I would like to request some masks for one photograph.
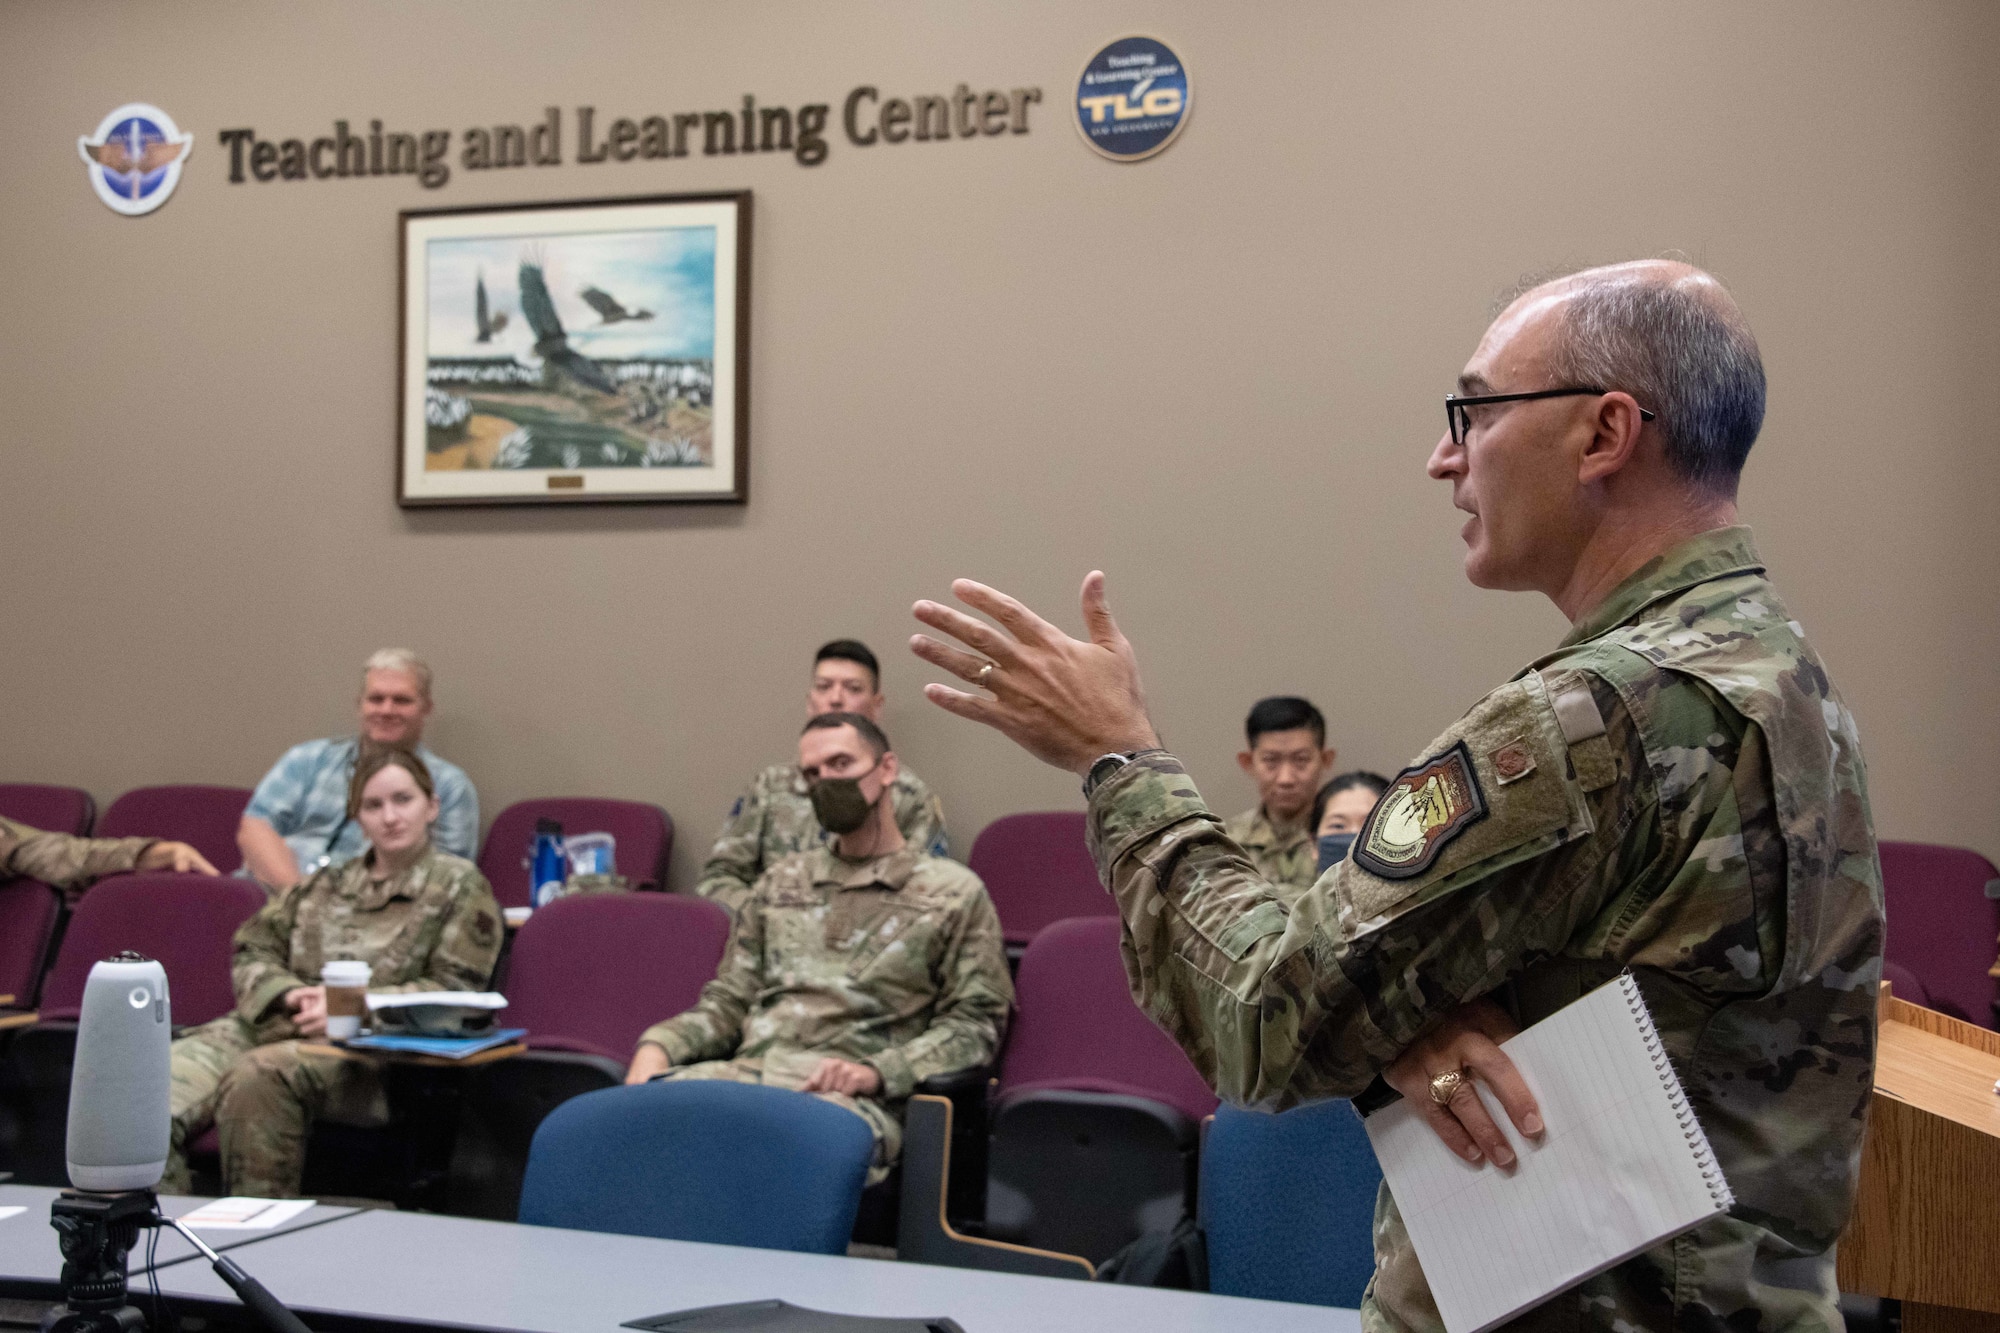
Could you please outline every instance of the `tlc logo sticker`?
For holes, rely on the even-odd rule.
[[[98,197],[114,211],[129,216],[141,216],[160,208],[176,189],[193,137],[182,133],[171,117],[153,105],[134,103],[116,108],[103,119],[94,136],[79,137],[78,148]]]
[[[1084,68],[1076,92],[1077,125],[1087,144],[1099,154],[1116,161],[1138,161],[1163,151],[1184,127],[1191,105],[1191,86],[1183,63],[1170,47],[1152,37],[1130,36],[1112,42],[1097,53]]]

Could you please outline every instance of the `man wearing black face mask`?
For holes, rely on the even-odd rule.
[[[799,758],[815,817],[831,836],[831,844],[786,855],[763,874],[740,909],[729,951],[695,1007],[644,1032],[628,1073],[628,1084],[656,1077],[720,1079],[774,1085],[822,1096],[863,1117],[876,1138],[870,1182],[885,1176],[900,1152],[902,1105],[918,1082],[935,1075],[989,1062],[996,1053],[1013,996],[997,916],[980,880],[965,866],[927,853],[905,841],[891,795],[900,765],[884,733],[864,715],[835,712],[812,717],[800,739]]]

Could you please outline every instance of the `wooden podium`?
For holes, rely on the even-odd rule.
[[[1836,1253],[1841,1290],[1902,1300],[1905,1333],[2000,1333],[2000,1093],[2000,1034],[1891,997],[1885,982],[1879,1015],[1880,1037],[1875,1083],[1854,1210]]]

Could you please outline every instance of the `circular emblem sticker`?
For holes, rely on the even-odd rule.
[[[1077,125],[1086,143],[1099,154],[1116,161],[1138,161],[1163,151],[1184,127],[1191,105],[1191,86],[1183,63],[1169,47],[1152,37],[1128,36],[1106,45],[1085,65],[1076,92]]]
[[[153,105],[133,103],[116,108],[103,119],[94,136],[79,137],[78,148],[98,197],[110,208],[129,217],[150,213],[164,204],[177,186],[193,137],[182,133],[171,117]]]

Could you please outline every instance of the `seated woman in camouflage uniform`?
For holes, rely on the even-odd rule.
[[[360,756],[350,788],[349,812],[370,840],[372,850],[341,865],[326,867],[275,897],[235,934],[233,976],[237,1008],[174,1043],[172,1051],[172,1150],[162,1190],[187,1191],[186,1145],[213,1124],[220,1128],[223,1180],[231,1195],[294,1197],[299,1191],[308,1127],[317,1117],[362,1125],[386,1120],[386,1100],[374,1065],[307,1042],[326,1034],[326,996],[319,979],[326,960],[362,960],[372,965],[371,991],[477,990],[486,986],[502,941],[500,914],[487,882],[472,863],[435,849],[430,832],[440,810],[424,761],[405,749],[385,748]]]

